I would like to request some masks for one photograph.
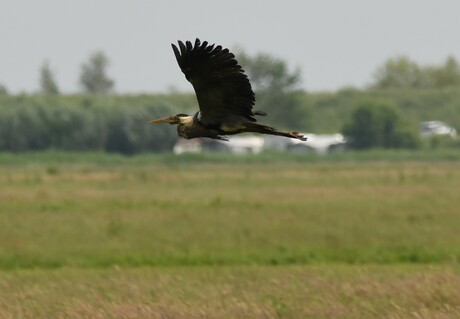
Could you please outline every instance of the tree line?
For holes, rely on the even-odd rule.
[[[377,69],[373,84],[364,90],[346,88],[334,93],[310,93],[302,90],[300,71],[297,67],[293,69],[283,60],[264,53],[249,55],[244,52],[238,52],[238,59],[250,79],[257,96],[256,108],[268,112],[271,124],[304,132],[341,132],[348,138],[350,147],[358,149],[378,148],[417,148],[422,146],[418,133],[418,120],[449,120],[456,128],[460,128],[460,87],[459,65],[454,57],[449,57],[444,64],[436,66],[420,66],[406,57],[398,57],[390,59]],[[0,151],[22,151],[51,149],[108,151],[129,154],[147,151],[159,151],[170,150],[177,139],[175,130],[168,126],[145,124],[148,119],[183,112],[191,114],[197,110],[196,98],[191,94],[172,93],[163,95],[137,96],[112,95],[114,82],[107,74],[109,59],[101,52],[96,52],[81,66],[80,83],[84,91],[83,95],[62,96],[51,69],[49,61],[45,61],[40,69],[40,93],[32,95],[9,95],[7,89],[0,85]],[[449,91],[438,91],[448,86]]]
[[[171,150],[176,140],[175,133],[166,126],[148,124],[147,119],[163,116],[172,112],[173,108],[170,104],[142,97],[130,98],[94,96],[10,96],[0,98],[0,151],[7,151],[16,152],[50,150],[87,151],[100,151],[115,152],[129,155],[141,152]]]
[[[196,99],[192,93],[171,93],[166,94],[128,96],[122,95],[77,95],[55,96],[33,95],[0,96],[0,151],[18,152],[48,150],[91,151],[103,151],[129,154],[170,151],[177,140],[176,126],[164,125],[153,125],[146,122],[150,119],[185,112],[191,114],[196,110]],[[291,127],[302,132],[327,133],[341,132],[347,137],[350,147],[356,149],[383,148],[460,147],[460,141],[435,138],[423,141],[419,136],[418,129],[419,121],[432,120],[441,120],[445,121],[460,131],[460,90],[452,88],[444,90],[420,90],[416,89],[363,91],[348,89],[333,93],[286,92],[290,99],[294,97],[300,102],[294,104],[301,114],[298,120],[299,126]],[[285,117],[270,116],[259,120],[263,123],[278,126],[286,121]],[[257,105],[260,109],[265,110],[264,105]]]

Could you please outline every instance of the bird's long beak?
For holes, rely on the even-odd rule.
[[[147,122],[149,123],[173,123],[175,121],[173,117],[165,117],[164,118],[154,119]]]

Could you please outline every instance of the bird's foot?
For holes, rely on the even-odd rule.
[[[289,132],[290,136],[294,138],[298,139],[302,141],[306,141],[308,139],[298,132],[294,131],[290,131],[292,132]]]

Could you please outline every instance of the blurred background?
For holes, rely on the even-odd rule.
[[[201,149],[257,152],[257,143],[267,149],[325,152],[334,149],[401,148],[418,149],[459,148],[456,132],[460,127],[460,67],[458,62],[460,50],[459,22],[455,14],[460,5],[453,0],[440,5],[432,1],[416,1],[373,3],[362,0],[354,0],[344,3],[337,1],[291,1],[267,4],[261,1],[236,1],[231,4],[215,1],[180,2],[173,7],[168,1],[69,1],[46,0],[41,2],[21,1],[1,1],[0,26],[2,37],[0,67],[0,150],[17,152],[53,149],[79,151],[106,151],[127,154],[173,150],[177,140],[174,127],[145,125],[147,119],[179,112],[192,114],[198,110],[192,87],[184,78],[175,60],[170,43],[198,38],[230,48],[250,77],[257,96],[257,108],[268,112],[269,117],[262,119],[276,126],[310,133],[310,143],[298,146],[286,142],[237,140],[223,147],[195,141],[193,145],[177,145],[177,153]]]

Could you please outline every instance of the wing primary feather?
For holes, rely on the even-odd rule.
[[[180,49],[181,55],[185,55],[186,51],[186,48],[183,42],[182,41],[178,41],[178,42]]]
[[[194,48],[195,50],[199,49],[200,45],[201,44],[199,39],[197,37],[195,41]]]
[[[223,48],[219,45],[217,46],[213,49],[211,53],[214,55],[221,51],[222,49]]]
[[[190,41],[186,41],[186,47],[187,51],[191,51],[193,49],[192,45]]]
[[[177,47],[173,44],[171,44],[173,50],[177,61],[178,61],[178,62],[180,66],[180,53]]]
[[[215,44],[213,44],[209,46],[206,48],[206,51],[207,53],[211,53],[213,51]]]

